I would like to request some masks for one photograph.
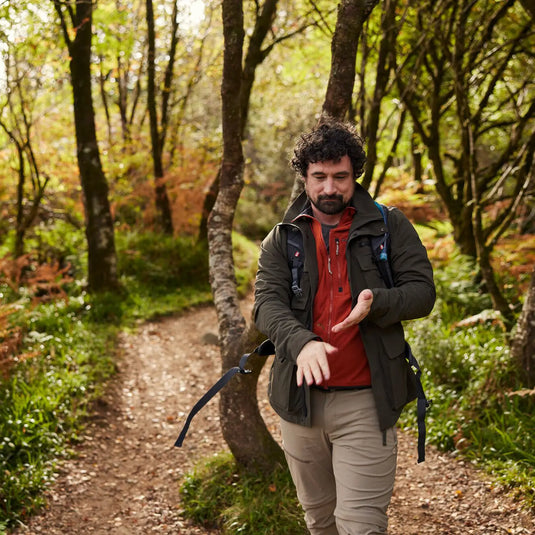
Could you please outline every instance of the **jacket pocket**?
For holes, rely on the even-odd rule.
[[[373,255],[371,247],[370,239],[367,237],[359,239],[356,249],[356,254],[357,262],[367,287],[374,288],[380,287],[378,288],[386,287],[386,285],[382,278]]]
[[[393,411],[397,411],[416,398],[415,377],[414,373],[409,365],[404,352],[394,356],[389,356],[383,353],[381,359],[383,370],[384,383],[386,396]]]
[[[297,366],[287,359],[275,357],[270,373],[268,389],[268,397],[274,409],[282,416],[285,414],[290,415],[296,415],[306,412],[305,405],[305,391],[304,386],[298,387],[296,381],[296,376]]]

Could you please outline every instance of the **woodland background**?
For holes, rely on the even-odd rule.
[[[533,501],[533,389],[535,385],[534,283],[535,233],[534,173],[535,125],[534,3],[530,0],[348,1],[210,1],[136,0],[62,1],[0,0],[0,367],[3,373],[0,416],[1,526],[33,510],[53,471],[54,459],[63,454],[89,404],[113,370],[113,360],[102,357],[119,330],[138,320],[214,299],[218,311],[223,368],[229,368],[257,334],[244,332],[244,322],[234,303],[250,287],[259,242],[283,214],[296,181],[287,164],[295,138],[327,114],[355,121],[366,142],[368,164],[361,183],[383,202],[399,206],[416,225],[434,263],[440,299],[429,322],[406,326],[428,375],[428,388],[439,400],[432,415],[432,441],[485,463],[508,485]],[[239,465],[252,469],[251,457],[265,459],[263,470],[281,456],[265,430],[260,456],[256,440],[249,445],[235,428],[237,399],[248,398],[251,414],[257,411],[256,394],[240,382],[222,398],[223,432]]]

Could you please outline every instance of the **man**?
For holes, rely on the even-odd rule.
[[[386,511],[391,499],[396,469],[397,443],[395,425],[403,407],[415,394],[404,352],[405,346],[402,321],[421,317],[431,312],[435,299],[432,270],[425,249],[412,225],[399,210],[389,209],[388,224],[391,240],[389,255],[395,283],[395,288],[388,288],[375,265],[369,237],[385,234],[385,221],[370,195],[355,180],[362,174],[365,158],[362,142],[351,126],[333,121],[327,121],[299,139],[291,163],[304,181],[304,191],[290,207],[283,221],[272,230],[262,244],[255,290],[255,323],[274,342],[276,350],[268,391],[271,404],[280,416],[283,447],[310,533],[325,535],[357,535],[387,533]],[[293,232],[301,233],[305,260],[299,283],[302,292],[292,292],[292,275],[288,257],[288,235]]]

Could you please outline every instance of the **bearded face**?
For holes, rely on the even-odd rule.
[[[337,223],[341,214],[349,204],[353,195],[355,187],[355,180],[350,159],[346,154],[338,161],[317,162],[309,164],[305,181],[305,190],[311,202],[314,216],[320,221],[328,224]]]

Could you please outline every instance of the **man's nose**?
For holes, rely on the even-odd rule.
[[[326,195],[332,195],[336,193],[337,191],[335,182],[333,178],[328,177],[324,182],[323,187],[323,193]]]

